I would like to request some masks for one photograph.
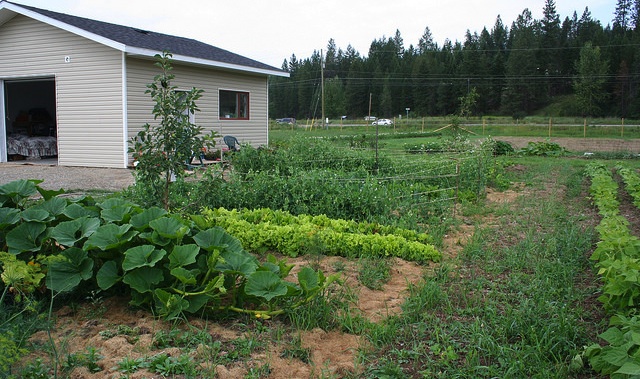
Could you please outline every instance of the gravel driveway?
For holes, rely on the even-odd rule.
[[[118,191],[126,188],[134,183],[132,171],[127,169],[73,167],[51,165],[40,163],[10,163],[0,163],[0,184],[4,184],[15,180],[24,179],[34,179],[45,180],[39,185],[43,188],[50,190],[56,190],[61,188],[69,191],[84,190],[95,190]]]

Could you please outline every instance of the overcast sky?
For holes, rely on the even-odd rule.
[[[445,39],[463,41],[467,30],[480,33],[484,26],[490,31],[499,15],[507,28],[528,7],[535,19],[541,19],[545,0],[295,0],[121,0],[11,0],[15,2],[59,12],[195,39],[280,68],[284,60],[295,54],[298,59],[308,58],[316,50],[325,49],[330,38],[334,39],[338,48],[345,50],[349,44],[362,55],[367,55],[371,42],[382,37],[392,37],[398,29],[406,47],[417,44],[426,27],[430,28],[435,42],[441,47]],[[562,21],[576,11],[579,19],[587,6],[593,17],[605,26],[611,23],[616,4],[616,0],[556,0],[556,9]]]

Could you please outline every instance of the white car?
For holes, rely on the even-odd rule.
[[[373,122],[372,125],[391,125],[394,123],[391,120],[387,119],[380,119]]]

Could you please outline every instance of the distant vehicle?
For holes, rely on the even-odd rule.
[[[387,119],[380,119],[373,122],[372,121],[372,125],[392,125],[393,123],[391,120]]]
[[[296,123],[296,119],[294,118],[279,118],[281,119],[276,119],[276,122],[279,124],[294,124]]]
[[[365,116],[364,119],[366,121],[375,121],[377,118],[374,116]]]
[[[343,120],[347,119],[347,117],[348,116],[344,115],[342,116],[341,117],[342,121]]]

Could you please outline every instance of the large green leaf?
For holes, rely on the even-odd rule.
[[[148,227],[150,222],[157,219],[162,217],[167,214],[167,211],[161,208],[157,207],[150,207],[152,208],[146,209],[142,212],[131,217],[130,223],[132,224],[134,228],[140,230],[144,229]]]
[[[45,223],[50,221],[55,218],[47,211],[43,209],[38,209],[33,207],[25,210],[21,213],[21,217],[24,221],[29,222],[33,221],[34,222],[40,222]]]
[[[92,259],[88,258],[87,253],[81,249],[73,247],[63,251],[61,254],[65,259],[61,260],[55,260],[49,265],[46,280],[46,284],[49,289],[58,292],[65,292],[73,290],[79,284],[81,280],[86,280],[92,277],[93,273],[92,269],[94,263]]]
[[[198,274],[200,270],[188,270],[182,267],[177,267],[170,271],[171,275],[177,279],[184,284],[189,285],[194,285],[197,283],[196,279],[196,274]]]
[[[131,230],[131,224],[125,224],[120,226],[109,223],[98,228],[87,240],[84,245],[84,249],[88,250],[96,248],[104,251],[122,246],[128,243],[132,239],[134,238],[137,233],[135,230]]]
[[[236,274],[248,276],[255,272],[258,266],[258,262],[257,259],[245,251],[243,250],[240,252],[225,252],[220,255],[224,260],[216,265],[216,269],[227,274]]]
[[[114,285],[121,280],[121,276],[119,275],[118,270],[117,263],[114,261],[107,261],[98,271],[96,276],[97,284],[102,290],[106,290]]]
[[[125,204],[127,205],[122,205],[102,210],[100,214],[103,219],[107,222],[117,222],[115,223],[127,222],[131,216],[131,212],[133,208],[131,205]]]
[[[90,236],[97,230],[100,225],[100,220],[96,218],[83,217],[75,220],[62,222],[54,227],[50,230],[50,236],[60,244],[66,246],[72,246],[82,239]]]
[[[44,237],[46,229],[46,225],[38,222],[26,222],[19,225],[7,233],[6,240],[9,252],[16,255],[25,252],[38,252],[42,247],[42,238]]]
[[[118,197],[111,197],[97,204],[98,207],[102,209],[109,209],[123,206],[130,205],[125,199]]]
[[[249,276],[246,283],[245,292],[250,295],[260,297],[270,302],[273,298],[287,294],[287,287],[278,275],[270,271],[257,271]]]
[[[193,244],[188,244],[186,245],[179,245],[175,246],[173,250],[169,255],[169,268],[172,269],[176,267],[183,267],[187,266],[196,262],[196,258],[200,250],[200,246]]]
[[[129,249],[124,253],[125,257],[122,265],[123,271],[128,271],[145,266],[152,267],[166,255],[166,251],[155,249],[155,246],[151,245],[141,245]]]
[[[82,217],[98,217],[99,213],[94,209],[86,207],[76,203],[71,203],[73,204],[68,205],[63,212],[64,215],[71,219],[76,219]]]
[[[43,181],[31,180],[18,180],[16,181],[10,182],[0,186],[0,205],[13,206],[19,206],[24,199],[27,199],[37,193],[36,185]]]
[[[57,216],[63,213],[66,208],[69,202],[63,198],[58,197],[54,197],[50,199],[34,207],[34,208],[38,209],[42,209],[46,211],[53,216]]]
[[[240,241],[220,227],[215,227],[200,232],[193,237],[195,242],[202,248],[210,252],[214,250],[243,251],[242,246]]]
[[[39,186],[38,185],[37,190],[43,198],[46,201],[57,198],[57,196],[66,193],[66,191],[65,190],[61,188],[57,190],[47,190],[43,188]]]
[[[640,375],[640,363],[636,357],[635,361],[629,360],[626,362],[616,371],[612,374],[618,374],[631,375],[631,377],[639,377]]]
[[[303,267],[298,274],[298,280],[301,287],[305,293],[311,292],[317,289],[321,284],[318,279],[318,274],[314,270],[309,267]]]
[[[183,221],[178,219],[174,217],[163,217],[154,220],[149,223],[149,226],[162,237],[170,239],[180,239],[184,236],[189,232],[189,226],[185,225]]]
[[[4,229],[10,226],[17,224],[20,220],[20,211],[15,208],[1,207],[0,210],[0,229]]]
[[[211,296],[204,294],[199,294],[201,295],[190,296],[189,299],[189,307],[184,311],[191,313],[196,313],[211,300]]]
[[[129,285],[133,289],[140,293],[151,292],[153,291],[154,287],[164,279],[163,272],[161,269],[149,267],[142,267],[128,272],[124,275],[123,282]]]

